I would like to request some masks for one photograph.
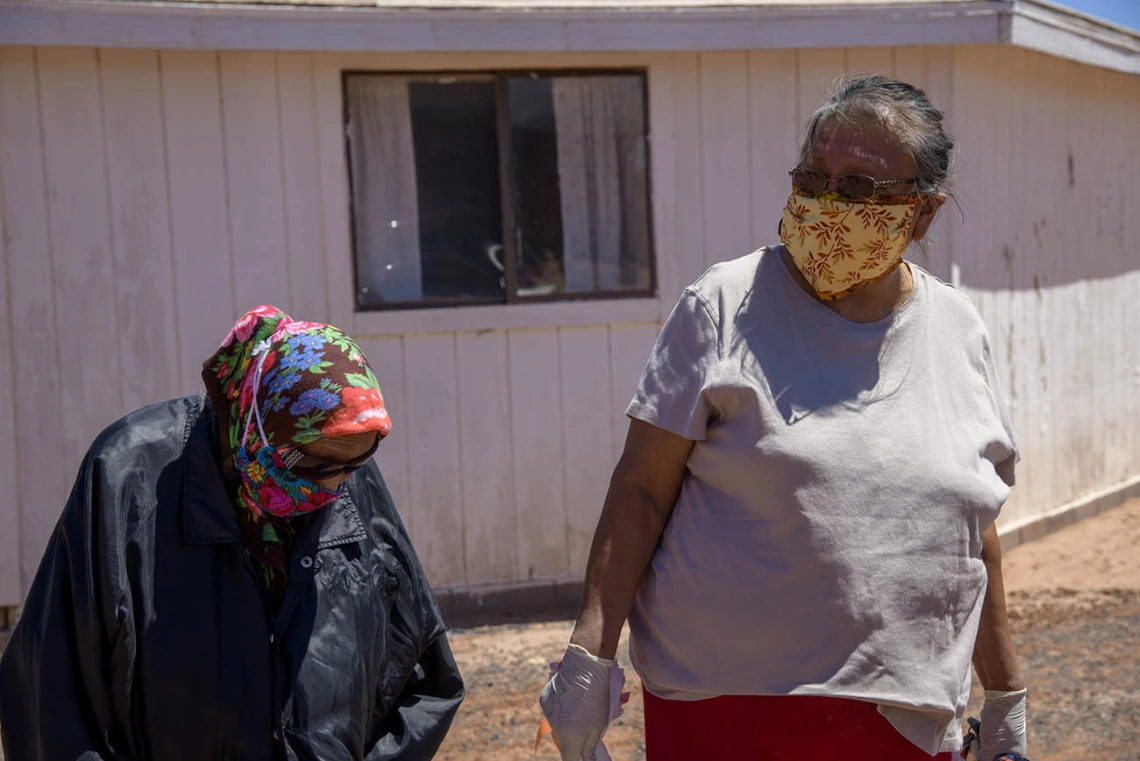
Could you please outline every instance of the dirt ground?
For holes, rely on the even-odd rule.
[[[1005,580],[1016,644],[1030,688],[1030,754],[1033,761],[1140,761],[1140,500],[1136,500],[1004,554]],[[540,717],[537,698],[548,673],[548,663],[560,657],[572,627],[570,621],[529,625],[513,625],[452,632],[451,643],[468,685],[468,697],[437,759],[444,761],[525,761],[557,761],[558,754],[548,739],[534,754],[535,730]],[[640,682],[629,664],[625,644],[618,648],[632,698],[618,722],[606,733],[607,745],[615,761],[644,760]],[[971,713],[976,715],[980,702],[980,686],[975,683]]]

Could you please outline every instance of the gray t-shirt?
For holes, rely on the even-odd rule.
[[[851,323],[814,299],[796,283],[776,247],[715,266],[685,292],[663,328],[627,414],[695,441],[680,495],[638,593],[631,617],[631,658],[648,691],[662,698],[690,700],[720,695],[825,695],[873,701],[900,732],[929,753],[957,750],[970,684],[970,665],[986,584],[980,540],[1009,494],[1016,452],[982,320],[966,297],[913,264],[914,292],[892,315],[872,323]]]

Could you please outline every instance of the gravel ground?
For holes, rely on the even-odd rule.
[[[1030,748],[1033,761],[1140,761],[1140,504],[1138,500],[1006,553],[1004,560],[1007,593],[1017,648],[1030,684]],[[557,761],[558,756],[548,739],[535,755],[533,742],[540,715],[536,700],[548,672],[548,662],[560,656],[571,629],[570,621],[525,625],[513,625],[452,632],[451,643],[468,684],[469,695],[438,757],[439,761]],[[644,757],[640,684],[629,665],[625,644],[618,649],[632,697],[623,715],[607,734],[607,744],[615,761],[641,761]],[[980,686],[975,684],[971,710],[975,715],[980,704]]]

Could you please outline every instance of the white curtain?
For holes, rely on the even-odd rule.
[[[648,269],[639,265],[647,233],[638,229],[645,207],[643,154],[644,112],[639,81],[629,77],[556,77],[552,86],[557,138],[566,287],[568,291],[614,290],[648,285]]]
[[[400,77],[357,76],[348,78],[346,90],[349,108],[348,137],[350,142],[358,298],[363,303],[421,300],[423,296],[422,270],[420,257],[415,158],[407,79]]]

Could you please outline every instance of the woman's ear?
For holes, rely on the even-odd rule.
[[[948,196],[944,193],[923,193],[919,198],[915,217],[912,228],[912,240],[917,242],[922,240],[926,235],[941,206],[946,202]]]
[[[777,230],[777,238],[780,238],[782,235],[782,216],[778,223]]]

